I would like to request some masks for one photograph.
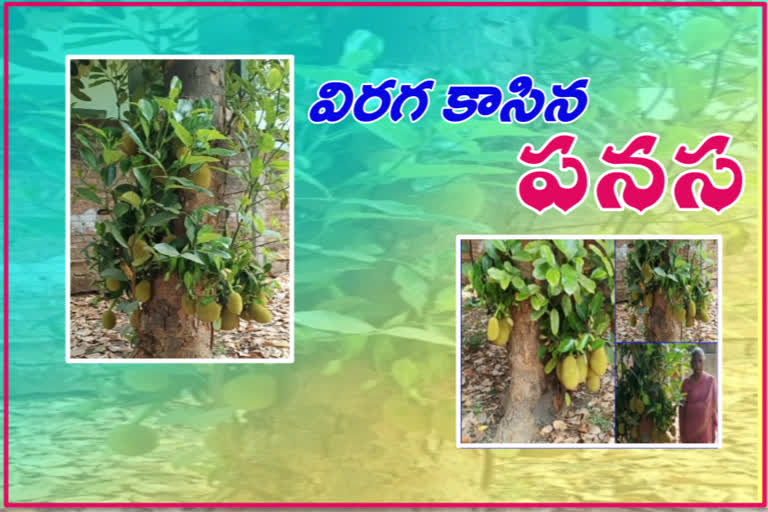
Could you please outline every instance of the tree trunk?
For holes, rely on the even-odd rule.
[[[174,274],[167,282],[161,273],[152,281],[152,298],[143,304],[139,329],[136,358],[212,358],[212,324],[201,323],[196,317],[185,314],[180,307],[183,294],[183,286]],[[182,83],[182,97],[192,99],[204,97],[210,98],[215,102],[213,122],[215,127],[221,131],[225,107],[225,60],[177,60],[167,62],[165,69],[165,84],[169,85],[173,76],[178,76]],[[211,189],[214,193],[214,198],[198,193],[181,193],[180,197],[185,211],[191,211],[206,204],[222,204],[224,184],[223,173],[213,172]],[[174,230],[177,236],[184,236],[183,219],[177,221]],[[208,223],[213,223],[214,218],[210,218]]]
[[[682,341],[682,324],[677,320],[673,314],[674,309],[672,304],[668,300],[667,293],[663,290],[658,290],[654,293],[653,300],[653,305],[648,314],[648,320],[646,328],[646,341],[651,342],[677,342]]]
[[[527,300],[517,310],[513,309],[510,313],[514,323],[508,344],[508,363],[511,382],[505,405],[505,414],[500,424],[497,434],[497,443],[529,443],[535,438],[537,430],[535,409],[547,386],[544,367],[538,357],[539,341],[538,322],[531,320],[532,307]]]

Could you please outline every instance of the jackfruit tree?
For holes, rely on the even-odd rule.
[[[708,307],[713,297],[710,287],[710,277],[705,267],[714,263],[701,240],[634,240],[628,255],[624,274],[630,307],[634,310],[629,321],[633,326],[642,318],[645,340],[655,342],[666,342],[683,341],[682,327],[692,327],[697,320],[706,323],[710,321]]]
[[[617,441],[629,443],[668,443],[675,442],[678,430],[676,425],[677,411],[684,399],[681,389],[682,378],[689,355],[689,345],[653,343],[655,344],[630,343],[620,344],[617,350],[617,378],[616,401]]]
[[[130,102],[130,110],[112,126],[80,122],[75,133],[85,168],[74,170],[78,196],[96,203],[102,215],[96,225],[96,237],[85,250],[89,265],[98,275],[99,300],[109,304],[101,323],[107,330],[115,327],[117,315],[130,319],[128,335],[134,344],[134,358],[211,358],[215,329],[236,329],[242,320],[271,321],[268,303],[275,284],[268,281],[269,253],[263,241],[266,235],[278,235],[266,227],[259,205],[272,198],[287,206],[288,166],[289,69],[287,61],[180,60],[163,63],[165,94],[153,94],[148,86]],[[96,68],[96,84],[108,70],[122,70],[120,61],[111,61]]]
[[[582,383],[592,392],[599,390],[601,376],[609,367],[607,337],[613,329],[614,279],[614,241],[596,240],[489,240],[484,242],[484,252],[476,261],[465,265],[464,270],[473,288],[489,309],[488,339],[506,348],[511,381],[505,405],[505,414],[498,431],[497,442],[528,442],[536,434],[536,404],[547,389],[551,389],[570,406],[570,392],[576,390]]]

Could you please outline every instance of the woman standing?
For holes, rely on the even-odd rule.
[[[711,375],[703,371],[705,355],[701,348],[697,347],[691,353],[691,365],[693,373],[683,381],[682,392],[686,394],[685,402],[680,409],[680,434],[681,443],[714,443],[716,438],[717,420],[717,392],[716,379]]]

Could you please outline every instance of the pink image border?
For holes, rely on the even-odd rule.
[[[36,508],[78,508],[87,507],[110,508],[135,507],[217,507],[224,508],[257,507],[293,508],[302,507],[362,507],[373,508],[396,507],[586,507],[603,508],[626,507],[706,507],[765,508],[767,504],[768,488],[766,473],[768,459],[766,449],[766,380],[768,330],[766,322],[766,291],[768,287],[768,265],[766,261],[766,225],[768,221],[766,175],[768,151],[767,107],[768,83],[766,68],[766,51],[768,47],[768,9],[765,2],[745,1],[706,2],[702,1],[624,1],[566,2],[524,1],[476,2],[374,1],[370,2],[352,1],[329,2],[325,1],[299,2],[295,1],[233,2],[226,1],[178,2],[146,2],[136,1],[116,2],[52,1],[32,2],[12,1],[4,3],[4,95],[3,144],[4,150],[3,205],[3,263],[4,388],[3,447],[4,486],[3,501],[5,507]],[[10,7],[95,7],[147,7],[494,7],[757,7],[761,8],[762,40],[761,44],[762,54],[761,86],[762,114],[761,154],[762,160],[762,232],[761,237],[762,265],[761,343],[762,351],[762,390],[761,501],[756,503],[638,502],[612,503],[572,503],[562,502],[540,503],[509,502],[501,503],[422,503],[414,502],[362,503],[310,502],[298,503],[203,503],[168,502],[152,503],[16,503],[9,500],[9,271],[9,35],[8,16]]]

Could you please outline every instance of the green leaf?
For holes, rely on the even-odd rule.
[[[579,290],[579,275],[573,267],[569,264],[566,264],[561,267],[561,280],[563,288],[568,295],[572,295]]]
[[[290,167],[290,162],[287,160],[275,160],[270,163],[270,167],[279,172],[287,172]]]
[[[181,254],[181,257],[199,264],[204,265],[204,263],[195,252],[186,252]]]
[[[607,278],[608,276],[605,270],[601,268],[595,268],[592,273],[591,275],[592,279],[599,281]]]
[[[505,271],[493,267],[488,270],[488,275],[493,279],[499,282],[502,290],[506,290],[510,283],[510,275]]]
[[[560,322],[559,312],[555,307],[549,311],[550,323],[551,332],[556,335],[558,334]]]
[[[166,243],[158,243],[153,246],[154,250],[163,255],[171,257],[178,257],[180,254],[174,247]]]
[[[102,201],[94,191],[89,188],[85,187],[78,187],[76,190],[77,193],[84,198],[89,200],[98,204],[102,204]]]
[[[602,306],[604,301],[604,296],[599,293],[593,296],[590,305],[590,309],[592,316],[595,316],[600,310]]]
[[[188,179],[175,176],[169,176],[169,180],[179,183],[177,184],[170,183],[165,185],[165,188],[169,190],[172,189],[180,189],[178,188],[193,190],[202,193],[211,197],[213,197],[213,192],[208,189],[198,186]]]
[[[568,260],[570,260],[574,258],[578,252],[580,245],[579,240],[571,239],[566,240],[553,240],[553,242],[558,249],[565,255]]]
[[[122,270],[115,268],[108,268],[100,272],[100,276],[106,279],[115,279],[121,281],[126,281],[128,280]]]
[[[660,267],[656,267],[653,269],[656,274],[662,277],[667,277],[667,273]]]
[[[185,164],[190,165],[215,162],[219,162],[219,159],[214,157],[202,155],[192,155],[186,157],[184,161]]]
[[[141,98],[138,103],[139,110],[145,120],[150,123],[152,122],[156,113],[154,105],[149,101],[147,99]]]
[[[267,77],[266,83],[268,90],[273,91],[279,88],[282,83],[283,78],[282,73],[279,68],[274,67],[269,70]]]
[[[173,100],[169,98],[155,98],[155,101],[170,115],[175,111],[177,107],[177,103]]]
[[[117,242],[123,247],[128,248],[128,246],[125,240],[117,227],[114,223],[109,223],[110,232]]]
[[[222,140],[229,140],[229,138],[217,130],[215,129],[200,129],[196,131],[196,137],[207,141]]]
[[[558,347],[557,352],[562,354],[571,351],[575,347],[576,343],[576,339],[572,337],[561,339]]]
[[[137,135],[133,129],[126,123],[120,120],[120,124],[124,131],[128,133],[131,138],[135,142],[137,146],[143,153],[147,154],[146,148],[141,140]],[[154,160],[159,164],[161,163],[152,155],[151,155]]]
[[[275,141],[273,136],[269,133],[264,133],[261,138],[259,145],[259,150],[264,153],[270,152],[274,150]]]
[[[502,240],[498,240],[494,239],[495,240],[491,240],[491,242],[497,250],[501,252],[501,253],[505,253],[506,252],[506,248]]]
[[[547,263],[551,266],[556,266],[556,260],[554,254],[549,245],[541,245],[539,251],[541,255],[546,259]]]
[[[545,372],[546,374],[550,374],[557,366],[558,362],[558,358],[553,356],[548,362],[545,366]],[[547,348],[545,347],[543,346],[543,348]],[[540,358],[542,357],[541,355]]]
[[[190,147],[194,144],[194,140],[192,136],[184,126],[179,123],[172,117],[170,117],[169,121],[173,127],[176,135],[186,147]]]
[[[546,274],[546,278],[550,285],[555,286],[559,284],[561,276],[560,269],[553,267],[548,270]]]
[[[547,308],[541,308],[533,311],[530,316],[532,321],[537,321],[547,312]]]
[[[172,100],[176,100],[179,96],[181,92],[182,86],[182,82],[177,76],[173,76],[170,82],[169,93],[169,98]]]
[[[561,301],[561,306],[566,317],[571,315],[572,311],[572,303],[570,297],[567,295],[563,295]]]
[[[571,399],[570,394],[566,391],[564,395],[566,406],[566,407],[570,407],[571,405]]]
[[[174,213],[170,212],[161,212],[152,216],[145,222],[145,226],[149,227],[164,226],[168,224],[171,220],[176,219],[178,215]]]
[[[540,294],[534,294],[531,298],[531,304],[534,310],[538,310],[542,309],[545,304],[546,306],[547,300],[547,299]]]
[[[149,179],[146,174],[142,170],[137,168],[133,168],[132,171],[145,196],[149,196],[151,191],[151,184]]]
[[[197,236],[197,243],[201,244],[204,243],[219,239],[223,236],[219,233],[209,232],[201,232]]]
[[[256,179],[260,177],[264,170],[264,163],[262,159],[258,157],[255,158],[250,161],[250,174],[252,179]]]
[[[315,310],[313,311],[304,311],[296,312],[294,319],[297,324],[308,328],[341,333],[346,334],[368,334],[377,330],[368,323],[357,318],[340,314],[332,311]]]
[[[133,191],[129,191],[122,194],[119,198],[119,200],[126,202],[132,205],[134,208],[139,209],[141,204],[141,197]]]
[[[521,277],[517,276],[513,276],[511,280],[512,283],[514,287],[518,290],[528,289],[527,288],[527,286],[525,282]]]
[[[596,283],[592,280],[586,276],[582,274],[578,274],[578,282],[587,292],[591,294],[595,292],[596,287]]]
[[[543,359],[547,352],[547,346],[543,344],[539,347],[538,352],[538,357],[540,360]]]

